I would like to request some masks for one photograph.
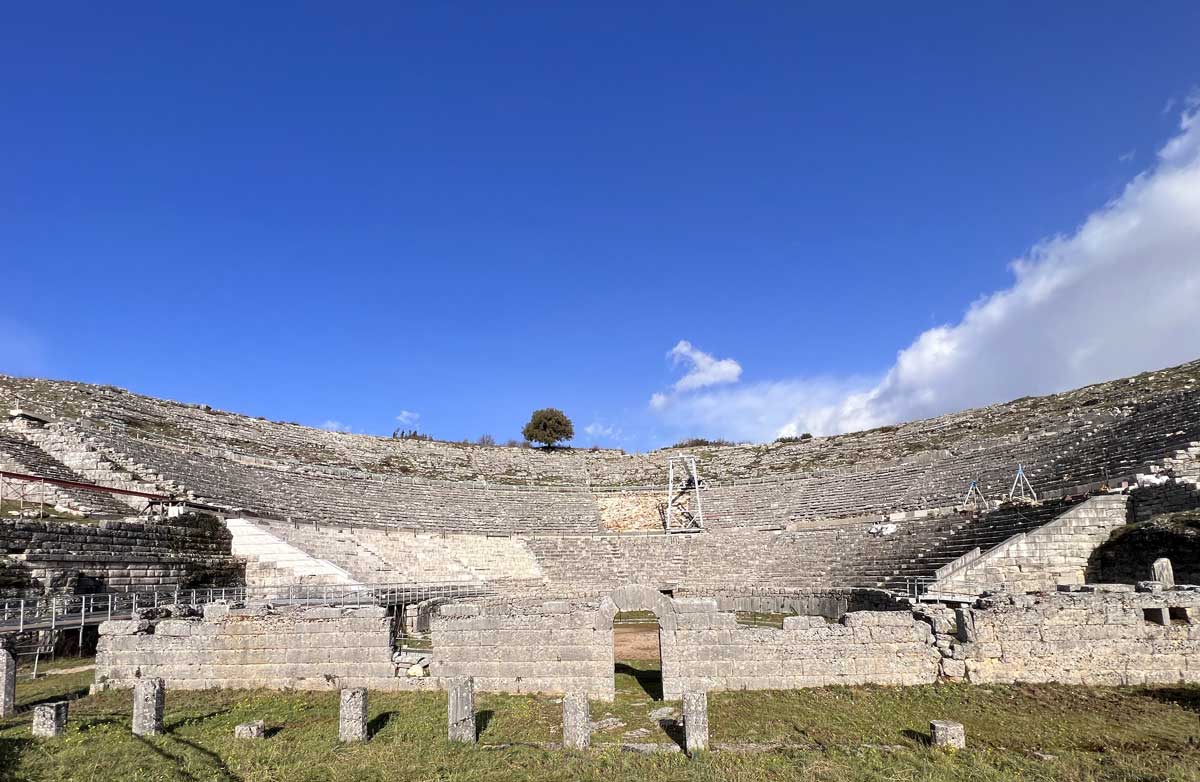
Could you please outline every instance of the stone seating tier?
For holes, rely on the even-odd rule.
[[[155,487],[264,517],[442,532],[510,534],[585,534],[603,530],[594,492],[610,487],[663,486],[666,453],[624,455],[620,453],[479,447],[340,434],[143,397],[116,389],[63,382],[0,377],[0,400],[54,420],[45,432],[27,435],[51,457],[137,485]],[[1200,361],[1180,367],[1046,397],[1032,398],[882,429],[788,444],[694,449],[706,481],[706,525],[713,529],[772,526],[954,505],[976,477],[989,497],[1005,494],[1020,461],[1041,494],[1069,494],[1077,487],[1154,470],[1200,439]]]

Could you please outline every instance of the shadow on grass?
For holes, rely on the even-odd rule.
[[[686,733],[684,725],[681,721],[674,719],[663,719],[658,721],[659,728],[675,743],[683,750],[686,751]]]
[[[35,700],[23,703],[18,711],[24,712],[32,711],[36,706],[60,701],[74,701],[89,695],[89,686],[82,687],[48,696]]]
[[[215,753],[200,746],[191,741],[172,735],[165,735],[163,739],[175,742],[195,751],[209,759],[221,777],[228,782],[241,782],[240,778],[231,772],[224,761]],[[144,746],[157,755],[174,764],[174,778],[195,782],[197,778],[186,770],[187,763],[182,754],[176,755],[159,746],[155,742],[144,737],[135,737]]]
[[[1187,688],[1168,687],[1164,688],[1148,688],[1139,690],[1138,694],[1161,702],[1174,704],[1186,710],[1200,714],[1200,688]]]
[[[919,746],[928,747],[932,745],[932,739],[929,734],[919,731],[911,729],[905,729],[901,731],[901,735]]]
[[[18,761],[24,749],[33,743],[32,739],[20,738],[0,738],[0,780],[6,780],[12,778],[8,775],[15,772]]]
[[[367,727],[368,737],[373,737],[386,728],[390,721],[396,714],[396,712],[389,711],[380,713],[370,720]]]
[[[165,731],[170,734],[179,727],[203,721],[226,714],[232,710],[228,707],[203,714],[186,716],[178,719],[173,722],[164,724]]]
[[[490,710],[480,710],[476,715],[476,736],[477,740],[481,737],[486,730],[488,726],[495,716],[495,711]]]
[[[661,670],[657,669],[647,669],[637,668],[623,662],[617,662],[615,666],[615,674],[620,675],[627,675],[633,678],[646,694],[653,700],[663,700],[663,686]]]

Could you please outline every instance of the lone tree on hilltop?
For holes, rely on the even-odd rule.
[[[557,443],[571,439],[574,435],[573,425],[569,418],[560,410],[553,408],[545,408],[534,411],[529,422],[525,426],[522,431],[523,436],[526,440],[552,446]]]

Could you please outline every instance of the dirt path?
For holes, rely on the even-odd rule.
[[[660,658],[658,626],[655,622],[645,624],[620,624],[614,625],[614,652],[616,660],[651,660]]]

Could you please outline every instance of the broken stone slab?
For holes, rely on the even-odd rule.
[[[684,692],[683,697],[684,725],[686,750],[689,756],[708,750],[708,727],[707,692]]]
[[[607,731],[622,727],[625,727],[625,723],[616,717],[610,716],[592,723],[592,731]]]
[[[132,734],[139,736],[161,735],[164,731],[165,682],[160,678],[139,679],[134,688],[134,697],[132,727]]]
[[[587,695],[582,693],[568,693],[563,699],[563,748],[582,750],[589,747],[592,726]]]
[[[676,709],[672,707],[663,707],[654,710],[648,713],[649,718],[656,723],[668,719],[675,719],[677,715]]]
[[[346,743],[366,741],[368,737],[367,733],[368,723],[367,715],[368,709],[367,688],[348,688],[340,690],[339,735],[339,740]]]
[[[964,749],[966,745],[965,736],[965,728],[961,723],[944,720],[934,720],[930,722],[931,736],[931,742],[934,747],[950,749]]]
[[[1144,580],[1146,581],[1138,581],[1136,585],[1137,592],[1144,593],[1154,593],[1164,591],[1165,587],[1163,583],[1159,581]]]
[[[475,713],[474,682],[473,677],[455,677],[450,680],[448,688],[448,739],[453,742],[473,743],[477,741]]]
[[[67,723],[69,702],[65,701],[60,701],[35,706],[32,724],[32,736],[40,738],[51,738],[59,736],[64,732]]]
[[[251,722],[237,725],[234,729],[234,737],[237,739],[248,739],[252,740],[265,739],[265,724],[263,720],[258,720]]]
[[[1155,560],[1152,565],[1152,572],[1153,580],[1162,583],[1165,588],[1174,588],[1175,582],[1172,563],[1170,559],[1163,557]]]

